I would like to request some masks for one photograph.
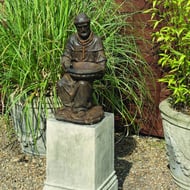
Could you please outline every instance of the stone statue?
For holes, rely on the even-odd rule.
[[[86,124],[92,124],[100,121],[104,117],[104,112],[101,106],[93,105],[92,99],[93,85],[93,81],[101,78],[104,74],[106,61],[106,57],[104,52],[103,45],[101,39],[92,32],[90,26],[90,20],[85,13],[81,13],[75,18],[74,23],[77,30],[76,34],[71,35],[66,45],[65,50],[61,58],[61,63],[63,67],[65,72],[62,78],[58,83],[58,94],[64,106],[56,111],[55,116],[57,120],[62,120],[71,122],[75,123]]]

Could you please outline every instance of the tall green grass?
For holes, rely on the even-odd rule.
[[[7,103],[7,111],[10,111],[9,97],[11,93],[14,93],[14,104],[24,96],[24,104],[27,108],[28,103],[32,101],[34,97],[39,97],[39,103],[43,104],[44,100],[47,95],[52,95],[56,103],[57,98],[56,95],[56,83],[61,76],[62,72],[60,64],[60,57],[64,50],[65,43],[69,35],[75,31],[73,20],[76,15],[81,12],[85,12],[92,20],[91,26],[93,31],[102,38],[104,45],[107,58],[108,59],[106,73],[103,79],[94,83],[94,97],[95,101],[103,105],[106,111],[111,111],[121,116],[126,124],[129,122],[134,123],[135,117],[137,112],[140,113],[144,104],[149,98],[149,94],[146,88],[144,74],[150,72],[146,63],[141,57],[132,34],[122,34],[122,31],[130,31],[131,26],[126,21],[130,14],[119,14],[120,7],[115,4],[113,0],[96,0],[92,1],[84,0],[76,0],[75,2],[68,0],[5,0],[5,11],[0,13],[1,24],[0,25],[0,85],[2,85],[2,91]],[[130,113],[129,106],[130,102],[136,106],[136,112]]]

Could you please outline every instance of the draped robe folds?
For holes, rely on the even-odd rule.
[[[101,39],[95,35],[92,32],[87,40],[81,40],[78,35],[79,34],[73,34],[69,39],[65,48],[64,54],[62,55],[61,62],[66,71],[62,78],[58,83],[58,93],[62,101],[62,102],[65,106],[83,110],[90,108],[92,105],[92,83],[89,81],[77,81],[72,78],[68,72],[67,74],[67,69],[72,66],[73,63],[78,62],[90,62],[94,63],[99,64],[105,68],[106,59]]]

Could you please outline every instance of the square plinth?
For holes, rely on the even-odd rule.
[[[114,115],[110,113],[105,113],[104,119],[100,122],[96,124],[92,125],[81,125],[67,122],[59,121],[53,118],[47,119],[47,157],[46,180],[44,190],[109,190],[118,190],[118,183],[117,178],[115,174],[114,167]]]

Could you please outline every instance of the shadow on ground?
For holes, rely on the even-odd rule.
[[[136,140],[132,137],[124,137],[123,140],[116,144],[115,145],[115,168],[116,174],[118,178],[118,188],[119,190],[122,189],[123,185],[124,182],[129,173],[130,170],[132,166],[132,163],[127,161],[126,158],[126,156],[131,155],[135,149],[136,147]]]

